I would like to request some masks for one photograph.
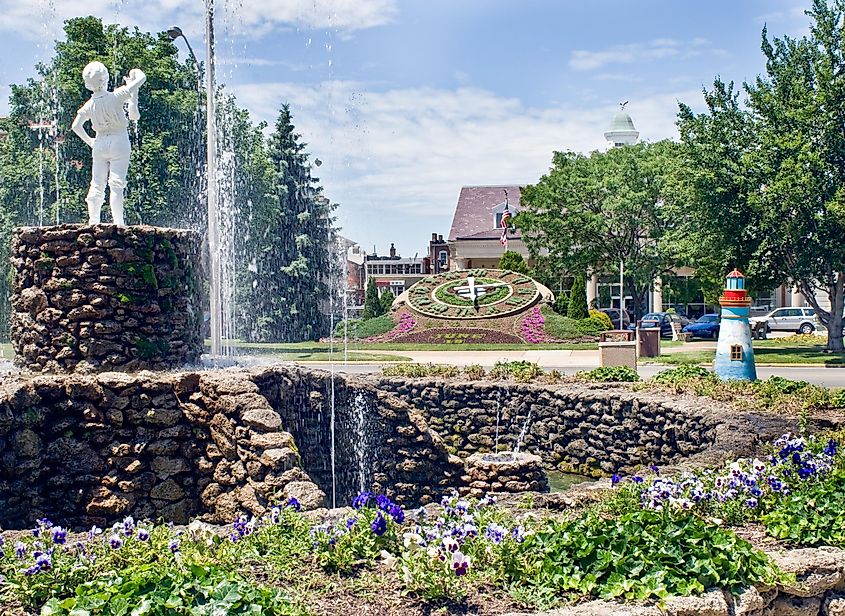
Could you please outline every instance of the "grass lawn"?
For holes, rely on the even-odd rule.
[[[387,343],[367,343],[350,341],[347,346],[348,350],[353,351],[381,350],[390,351],[470,351],[535,350],[594,350],[598,348],[597,343],[515,344],[435,344],[425,343],[409,344]],[[331,345],[326,342],[275,343],[250,343],[234,341],[231,343],[240,349],[258,349],[268,351],[293,352],[314,352],[327,351]],[[335,350],[343,348],[343,340],[337,340],[334,344]]]
[[[756,364],[761,365],[793,365],[808,364],[824,366],[845,366],[845,355],[833,355],[825,353],[823,346],[786,346],[782,343],[775,343],[769,339],[765,341],[753,341]],[[645,359],[642,363],[681,364],[689,363],[698,364],[712,364],[715,354],[714,350],[703,349],[662,355],[656,358]]]
[[[272,356],[284,361],[359,362],[397,362],[410,361],[409,357],[399,355],[367,353],[354,350],[350,347],[345,354],[342,346],[335,345],[333,349],[327,344],[313,342],[299,343],[247,343],[236,341],[227,341],[233,348],[234,355],[253,355]],[[205,349],[208,353],[211,341],[205,340]]]

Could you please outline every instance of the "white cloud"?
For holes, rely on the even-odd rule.
[[[701,37],[697,37],[687,42],[667,38],[655,39],[649,42],[616,45],[600,50],[573,50],[570,55],[569,64],[570,68],[580,71],[593,70],[616,64],[628,64],[643,63],[668,58],[686,58],[709,54],[724,55],[724,50],[712,48],[709,40]]]
[[[590,151],[607,147],[602,135],[617,108],[615,104],[530,108],[517,98],[498,96],[488,91],[468,86],[455,89],[413,88],[370,92],[363,84],[347,81],[331,81],[309,86],[287,83],[267,83],[231,86],[241,104],[250,109],[255,118],[272,123],[281,103],[290,103],[295,123],[312,155],[324,161],[318,172],[329,197],[341,204],[341,221],[348,221],[349,236],[369,246],[376,240],[383,241],[389,225],[394,224],[397,240],[404,234],[417,239],[405,241],[420,249],[427,233],[435,231],[446,234],[460,186],[473,184],[534,183],[548,170],[553,150]],[[628,108],[645,140],[678,136],[674,125],[678,98],[692,104],[701,99],[700,91],[694,90],[658,95],[632,101]]]
[[[197,0],[58,0],[54,2],[25,0],[3,0],[0,10],[0,31],[14,31],[34,40],[52,40],[60,31],[65,19],[85,15],[98,15],[106,21],[136,26],[147,31],[160,31],[175,23],[180,25],[190,37],[202,36],[204,20],[203,2]],[[281,27],[295,27],[308,30],[323,29],[336,30],[341,34],[387,24],[394,20],[398,12],[396,0],[217,0],[216,7],[218,32],[237,35],[247,32],[253,37],[261,37]]]

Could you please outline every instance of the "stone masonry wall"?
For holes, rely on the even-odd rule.
[[[354,496],[366,489],[383,492],[403,505],[427,504],[463,482],[464,465],[460,459],[448,453],[439,436],[430,430],[422,414],[365,382],[320,371],[311,371],[288,368],[270,368],[254,376],[260,391],[280,414],[285,425],[292,433],[302,456],[303,466],[312,478],[338,506],[348,505]],[[332,421],[334,421],[334,479],[332,475]]]
[[[729,452],[747,456],[760,442],[775,438],[784,432],[797,430],[797,420],[739,413],[698,399],[671,399],[642,392],[632,392],[630,388],[574,385],[546,386],[489,382],[462,382],[443,380],[410,380],[394,378],[377,378],[374,385],[422,412],[432,429],[438,433],[451,452],[466,458],[473,453],[492,451],[498,442],[498,450],[513,450],[519,440],[521,450],[540,456],[546,467],[589,474],[628,471],[643,465],[673,463],[691,456],[716,460]]]
[[[261,514],[271,499],[289,487],[314,494],[319,492],[301,468],[292,436],[281,429],[281,420],[247,376],[216,373],[155,374],[143,371],[134,377],[121,373],[102,373],[96,376],[40,376],[8,382],[0,390],[0,527],[23,527],[42,515],[76,526],[108,523],[125,515],[185,522],[189,517],[203,512],[210,521],[230,521],[239,509]]]
[[[76,527],[110,523],[127,515],[182,522],[195,515],[214,522],[230,522],[239,511],[261,514],[273,503],[296,497],[307,509],[325,506],[334,488],[339,506],[362,488],[383,491],[403,504],[427,503],[446,490],[445,486],[460,480],[464,464],[448,453],[417,412],[363,383],[349,383],[335,376],[336,432],[336,487],[330,471],[329,407],[332,383],[330,374],[279,367],[256,371],[228,370],[164,374],[145,371],[132,375],[110,372],[93,375],[42,375],[7,379],[0,387],[0,528],[26,527],[42,516]]]
[[[87,225],[61,225],[52,227],[29,227],[16,229],[12,242],[12,263],[14,274],[12,293],[11,336],[18,365],[33,372],[83,372],[174,368],[198,361],[202,349],[201,326],[200,242],[196,232],[143,226]]]

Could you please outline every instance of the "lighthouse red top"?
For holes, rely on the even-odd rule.
[[[748,301],[747,296],[747,292],[745,288],[745,276],[737,269],[735,269],[726,276],[726,284],[724,292],[719,302],[724,306],[726,301],[732,304],[737,302],[744,303]]]

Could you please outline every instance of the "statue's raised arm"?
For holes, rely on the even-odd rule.
[[[91,62],[82,70],[86,88],[92,91],[92,96],[79,110],[72,124],[72,130],[87,144],[92,148],[92,179],[86,200],[89,214],[89,224],[99,224],[106,183],[110,189],[110,206],[113,222],[121,225],[125,224],[123,202],[131,148],[127,131],[128,121],[125,106],[128,106],[129,116],[135,122],[141,117],[138,107],[138,90],[146,80],[146,75],[139,69],[132,69],[124,80],[126,84],[111,92],[107,90],[109,78],[108,69],[100,62]],[[96,137],[92,138],[85,128],[86,121],[90,121]]]

